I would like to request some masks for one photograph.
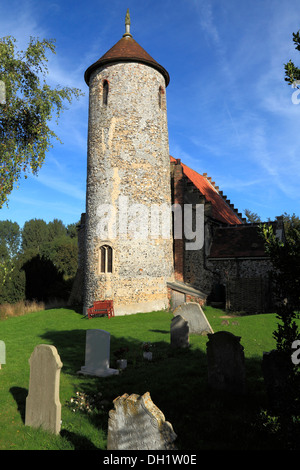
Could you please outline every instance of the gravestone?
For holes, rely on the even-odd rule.
[[[291,396],[291,390],[289,390],[289,376],[292,366],[292,362],[290,357],[286,357],[282,352],[274,349],[268,352],[263,352],[262,368],[264,383],[269,403],[269,405],[274,412],[278,412],[286,406],[287,396]]]
[[[6,364],[6,349],[5,342],[1,340],[0,341],[0,370],[2,364]]]
[[[189,325],[189,330],[190,334],[194,334],[205,335],[209,333],[214,333],[201,307],[198,303],[194,302],[187,302],[182,304],[175,309],[173,313],[174,316],[179,315],[183,317],[188,321]]]
[[[42,344],[36,346],[29,360],[30,368],[29,393],[26,399],[25,424],[36,428],[40,427],[59,435],[61,424],[61,406],[59,398],[60,371],[63,365],[55,347],[50,345]]]
[[[188,348],[189,346],[189,325],[187,321],[181,315],[177,315],[171,320],[170,333],[170,341],[171,347],[178,348]]]
[[[208,384],[212,389],[239,394],[245,392],[245,374],[244,353],[244,349],[240,342],[240,338],[227,331],[222,331],[212,334],[208,334],[207,351],[208,379]]]
[[[110,363],[110,333],[106,331],[97,329],[86,330],[85,364],[77,373],[85,375],[91,375],[95,376],[104,377],[120,373],[118,369],[113,369],[109,367]]]
[[[174,442],[177,437],[171,424],[165,420],[165,416],[157,406],[152,401],[148,391],[142,396],[134,394],[131,395],[125,394],[119,397],[114,400],[114,410],[109,411],[107,446],[107,450],[176,450]]]

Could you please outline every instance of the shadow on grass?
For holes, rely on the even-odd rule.
[[[74,446],[74,450],[95,450],[99,451],[99,449],[88,439],[82,436],[70,431],[64,429],[60,431],[60,435],[65,438]]]
[[[26,399],[28,394],[28,390],[24,388],[15,386],[10,388],[10,392],[16,402],[18,407],[18,411],[24,424],[25,424],[25,413]]]
[[[243,395],[228,394],[209,390],[207,382],[207,367],[206,354],[199,348],[194,346],[188,349],[173,349],[168,342],[161,341],[152,344],[153,361],[143,359],[141,347],[142,342],[130,337],[122,338],[111,337],[110,367],[117,368],[114,353],[118,348],[128,348],[127,360],[128,364],[126,369],[120,371],[119,375],[106,377],[78,376],[77,372],[85,362],[85,330],[74,330],[70,331],[49,331],[42,336],[55,345],[63,363],[62,373],[76,376],[76,390],[91,395],[101,393],[103,404],[97,412],[88,417],[95,429],[107,432],[108,413],[113,407],[113,400],[126,393],[142,395],[148,391],[154,403],[163,413],[167,421],[171,423],[177,436],[176,444],[179,450],[258,450],[276,448],[276,440],[268,435],[259,420],[260,410],[266,406],[266,400],[261,371],[261,360],[257,358],[246,359],[247,392]],[[73,443],[78,441],[79,437],[68,435]]]
[[[165,334],[166,334],[170,335],[170,331],[157,329],[151,329],[148,331],[155,332]]]

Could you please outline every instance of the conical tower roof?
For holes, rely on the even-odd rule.
[[[107,65],[118,62],[136,62],[145,64],[154,68],[160,72],[165,77],[166,86],[168,86],[170,79],[169,75],[166,69],[157,62],[135,41],[130,33],[130,22],[129,13],[127,10],[126,21],[126,31],[122,38],[98,60],[86,69],[84,77],[86,82],[89,86],[89,81],[91,73],[96,69],[104,65]]]

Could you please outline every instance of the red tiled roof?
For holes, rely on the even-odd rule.
[[[237,215],[229,206],[226,202],[211,183],[206,178],[182,163],[181,163],[184,173],[191,182],[198,188],[202,195],[204,195],[207,201],[211,202],[212,206],[212,217],[224,223],[233,225],[242,223],[240,219]],[[170,155],[171,162],[175,162],[177,160]]]
[[[139,62],[150,66],[158,70],[165,77],[166,86],[169,84],[170,78],[168,73],[164,67],[163,67],[150,56],[133,38],[129,36],[123,37],[108,51],[97,61],[90,66],[86,71],[84,76],[87,84],[89,84],[89,79],[92,72],[97,68],[107,64],[122,61]]]

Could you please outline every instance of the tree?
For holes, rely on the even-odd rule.
[[[300,309],[300,226],[297,224],[293,224],[290,220],[289,225],[285,225],[285,241],[280,241],[276,236],[271,225],[262,227],[265,243],[265,248],[271,260],[274,269],[273,274],[273,278],[276,288],[277,306],[277,317],[283,322],[278,325],[278,330],[274,332],[274,336],[277,342],[277,349],[281,350],[289,355],[291,354],[291,346],[294,341],[300,338],[295,320]]]
[[[262,232],[265,242],[265,248],[267,253],[270,257],[273,267],[273,278],[276,288],[276,294],[278,307],[277,314],[282,323],[278,325],[278,329],[274,334],[277,344],[277,349],[284,351],[289,355],[291,351],[291,343],[298,338],[299,333],[296,326],[295,319],[300,311],[300,220],[295,214],[290,215],[285,212],[283,215],[284,229],[284,240],[281,241],[277,238],[271,225],[262,225]]]
[[[292,217],[285,214],[286,219],[285,224],[285,240],[281,242],[274,232],[272,225],[261,225],[262,232],[265,242],[265,249],[269,256],[273,266],[273,279],[275,283],[275,292],[277,303],[276,311],[278,320],[277,329],[273,333],[276,343],[276,355],[282,362],[284,373],[284,381],[281,374],[281,379],[274,382],[273,389],[277,388],[280,393],[275,400],[280,404],[278,414],[282,432],[285,432],[285,438],[292,448],[299,439],[299,430],[300,404],[299,397],[300,379],[299,366],[292,361],[293,347],[294,342],[298,343],[300,340],[300,333],[296,322],[300,309],[300,227],[299,220],[294,214]]]
[[[77,231],[78,223],[72,223],[67,226],[67,235],[71,238],[76,238],[77,240],[78,234],[78,229]]]
[[[23,298],[25,290],[24,282],[25,280],[21,268],[19,257],[21,242],[21,231],[19,226],[16,222],[12,222],[8,220],[0,221],[0,303],[7,302],[15,302]]]
[[[254,223],[261,222],[260,216],[256,213],[253,212],[248,209],[245,209],[244,212],[248,223]]]
[[[22,252],[23,268],[26,274],[26,296],[47,300],[48,296],[67,299],[74,278],[77,270],[78,258],[77,233],[76,229],[77,224],[71,224],[66,227],[61,220],[56,219],[47,223],[41,219],[32,219],[24,223],[22,234]],[[48,285],[43,288],[39,295],[40,284],[40,280],[34,281],[39,278]],[[43,270],[49,270],[48,274]]]
[[[296,86],[298,89],[300,84],[299,82],[297,85],[296,81],[300,81],[300,69],[294,65],[294,64],[290,59],[288,63],[284,65],[285,69],[285,81],[287,81],[289,85],[291,85]],[[300,51],[300,31],[296,32],[298,33],[293,33],[293,41],[295,45],[295,49],[299,51]]]
[[[53,221],[48,223],[49,240],[51,241],[58,237],[62,236],[67,235],[67,230],[65,226],[61,220],[55,219]]]
[[[51,242],[44,244],[40,251],[41,255],[50,260],[60,273],[62,273],[65,280],[75,277],[77,269],[78,249],[77,242],[77,238],[72,238],[67,235],[61,235],[52,240]]]
[[[46,243],[50,241],[49,229],[47,224],[44,220],[40,219],[32,219],[25,222],[22,232],[22,246],[24,253],[31,248],[35,253],[35,254],[39,253],[42,246]]]
[[[21,231],[18,223],[7,220],[3,221],[0,221],[0,248],[2,255],[5,253],[5,257],[14,258],[18,253],[20,248],[21,242]]]
[[[66,87],[51,88],[46,82],[45,77],[48,73],[47,64],[47,51],[55,53],[55,46],[52,40],[30,38],[30,42],[26,51],[17,51],[15,47],[16,41],[12,36],[0,38],[0,82],[5,85],[5,99],[0,101],[0,209],[7,200],[15,184],[24,172],[25,179],[29,171],[36,175],[43,164],[47,152],[52,146],[52,139],[58,137],[49,126],[52,117],[56,115],[56,124],[65,106],[65,102],[72,103],[73,96],[77,98],[82,94],[79,89]]]
[[[63,299],[67,294],[64,281],[63,276],[54,265],[52,261],[39,254],[37,254],[23,264],[23,269],[25,273],[26,280],[25,291],[26,299],[46,302],[52,299]]]

